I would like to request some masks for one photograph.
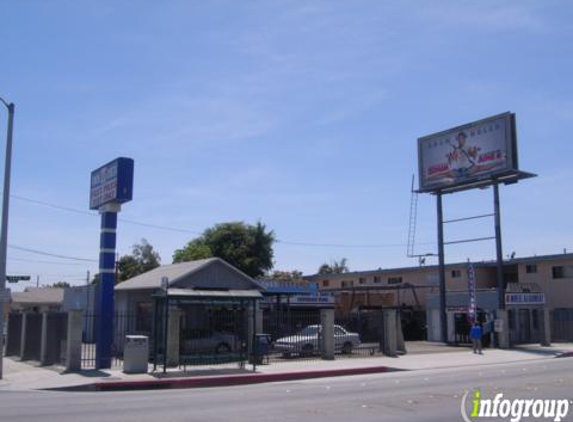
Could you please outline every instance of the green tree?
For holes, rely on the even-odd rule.
[[[335,260],[331,262],[331,264],[324,263],[319,267],[318,272],[320,274],[336,274],[345,273],[349,271],[347,264],[347,258],[343,258],[338,261]]]
[[[173,257],[173,263],[185,262],[209,258],[213,256],[212,252],[209,246],[205,242],[203,238],[199,238],[191,241],[187,244],[184,248],[175,250]]]
[[[67,282],[63,281],[59,281],[55,283],[48,287],[57,288],[68,288],[72,286]]]
[[[273,267],[273,244],[275,240],[273,231],[268,231],[265,225],[259,222],[255,225],[250,225],[243,222],[229,222],[218,224],[205,230],[201,236],[189,242],[184,248],[176,250],[173,256],[173,262],[175,263],[210,257],[219,257],[252,277],[260,277]]]
[[[304,282],[303,275],[302,271],[294,270],[292,271],[275,271],[271,274],[270,278],[274,280],[280,281],[293,282]]]
[[[121,282],[151,270],[159,266],[160,264],[160,257],[158,253],[154,251],[153,247],[146,239],[142,239],[140,244],[134,244],[132,247],[132,253],[129,255],[125,255],[120,258],[118,264],[119,279],[118,282]]]

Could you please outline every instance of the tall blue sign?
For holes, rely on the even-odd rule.
[[[115,266],[117,215],[121,208],[121,204],[132,200],[134,164],[133,159],[120,157],[97,169],[91,173],[90,194],[90,209],[97,209],[101,215],[100,245],[99,266],[100,283],[96,299],[96,369],[105,369],[111,367],[112,357],[114,302]]]

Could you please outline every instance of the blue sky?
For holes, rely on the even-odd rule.
[[[134,200],[120,213],[122,218],[189,231],[168,231],[120,221],[117,251],[127,254],[132,244],[145,237],[160,252],[163,263],[170,263],[172,253],[205,228],[221,221],[264,222],[283,241],[347,246],[308,246],[277,243],[275,250],[276,269],[314,272],[322,262],[347,257],[351,269],[361,270],[417,264],[406,256],[411,176],[417,171],[416,138],[507,110],[517,113],[521,169],[538,173],[540,177],[501,189],[504,251],[522,256],[573,250],[571,216],[573,90],[572,85],[573,5],[567,1],[216,1],[0,1],[2,52],[0,56],[0,96],[16,103],[12,195],[9,238],[10,245],[76,257],[97,259],[99,223],[97,216],[56,209],[19,199],[23,198],[88,211],[89,171],[118,156],[133,157],[136,163]],[[9,273],[39,275],[42,284],[63,280],[81,284],[87,270],[96,272],[96,263],[58,259],[9,248]],[[492,212],[492,191],[466,192],[445,198],[446,219]],[[435,252],[435,198],[425,194],[419,198],[417,252]],[[446,248],[446,261],[493,259],[496,251],[492,241]],[[446,239],[493,235],[492,220],[447,227]]]

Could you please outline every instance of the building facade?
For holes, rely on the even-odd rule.
[[[503,264],[503,273],[510,328],[513,342],[537,341],[539,334],[539,314],[544,309],[550,310],[552,316],[553,336],[556,340],[573,340],[573,260],[573,253],[507,259]],[[414,324],[423,324],[424,338],[437,341],[440,332],[438,322],[439,267],[435,265],[372,270],[332,274],[318,274],[306,277],[308,281],[317,282],[320,290],[334,292],[336,296],[336,309],[338,314],[358,313],[361,309],[396,307],[417,315]],[[455,340],[461,331],[468,327],[459,321],[467,320],[467,307],[469,303],[468,282],[468,262],[446,264],[446,301],[449,323],[449,341]],[[477,307],[484,322],[493,318],[498,307],[496,261],[474,262]]]

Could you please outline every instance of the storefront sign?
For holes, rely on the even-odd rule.
[[[541,305],[545,304],[545,293],[506,293],[505,298],[505,303],[508,305]]]

